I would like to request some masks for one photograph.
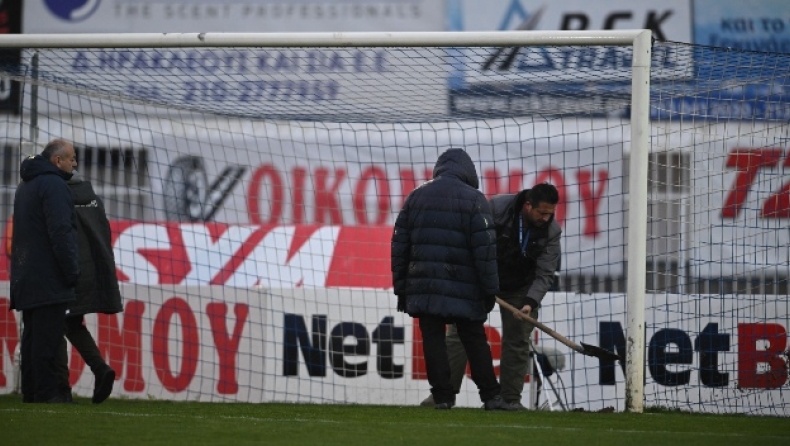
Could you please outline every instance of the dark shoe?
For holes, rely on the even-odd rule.
[[[515,411],[519,409],[517,407],[508,403],[500,396],[497,396],[489,400],[485,401],[484,405],[484,409],[487,411],[495,410],[504,411]]]
[[[454,405],[453,403],[446,402],[444,403],[439,403],[434,406],[436,410],[447,410],[451,409]]]
[[[94,391],[92,398],[92,402],[95,404],[100,404],[108,398],[112,391],[116,374],[110,367],[100,374],[96,375]]]
[[[25,394],[23,394],[22,402],[25,403],[34,403],[34,399],[33,396]]]
[[[529,410],[519,401],[507,401],[507,404],[515,408],[514,410],[524,411]]]
[[[68,401],[63,395],[59,395],[45,401],[43,401],[47,404],[73,404],[73,401]]]
[[[434,400],[433,395],[430,395],[420,403],[420,406],[425,407],[435,407],[435,405],[436,405]]]

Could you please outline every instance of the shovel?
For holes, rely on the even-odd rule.
[[[610,351],[597,346],[590,345],[584,343],[578,344],[558,333],[544,324],[527,315],[500,298],[496,296],[496,301],[499,305],[513,313],[515,317],[532,324],[553,338],[577,352],[585,355],[607,360],[623,360],[620,356]]]

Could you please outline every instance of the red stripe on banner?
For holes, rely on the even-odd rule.
[[[355,287],[392,288],[390,261],[390,243],[392,228],[388,226],[360,227],[343,226],[340,230],[332,261],[330,265],[326,281],[326,287]]]
[[[210,283],[212,285],[222,285],[229,279],[253,251],[256,247],[263,239],[266,234],[272,230],[273,226],[268,225],[261,227],[252,233],[239,249],[225,265],[220,272],[213,277]]]
[[[294,228],[295,229],[292,241],[288,251],[286,261],[291,261],[293,258],[299,251],[302,247],[321,226],[315,225],[299,225]]]

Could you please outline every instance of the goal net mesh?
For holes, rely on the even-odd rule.
[[[462,147],[472,156],[485,196],[516,192],[545,181],[557,186],[562,196],[555,217],[562,227],[562,265],[539,313],[540,320],[570,339],[625,354],[627,261],[645,262],[647,279],[645,405],[693,411],[788,415],[788,272],[790,268],[790,55],[742,52],[672,43],[654,43],[651,73],[651,127],[648,190],[647,259],[627,259],[632,49],[627,47],[585,46],[502,48],[221,48],[23,49],[10,51],[0,67],[6,94],[19,105],[0,116],[3,177],[0,211],[5,222],[11,219],[20,160],[58,137],[75,143],[79,172],[103,199],[113,231],[113,249],[126,311],[116,315],[87,315],[86,320],[106,360],[118,373],[114,397],[207,401],[387,404],[416,405],[429,394],[417,323],[396,310],[390,272],[389,245],[393,221],[408,193],[430,178],[436,158],[449,147]],[[526,376],[524,406],[594,410],[625,410],[624,364],[582,356],[536,330],[536,348],[551,364],[542,381]],[[0,391],[14,391],[13,350],[18,341],[19,316],[8,312],[8,227],[0,274],[0,334]],[[75,350],[70,352],[71,383],[76,394],[90,396],[94,378]],[[486,324],[496,367],[499,363],[501,331],[500,310],[493,310]],[[475,385],[467,376],[458,395],[459,406],[480,407]]]

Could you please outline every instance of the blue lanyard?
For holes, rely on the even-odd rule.
[[[526,255],[526,252],[529,239],[530,232],[530,228],[527,228],[526,234],[524,233],[523,226],[523,217],[519,216],[519,242],[521,246],[523,255]]]

